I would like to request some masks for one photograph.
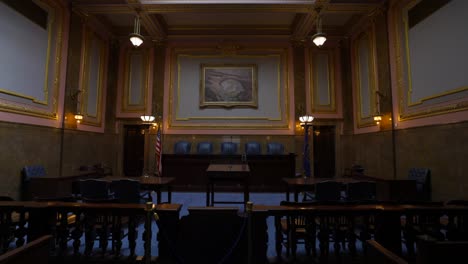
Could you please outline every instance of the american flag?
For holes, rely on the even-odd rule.
[[[161,130],[159,125],[156,137],[155,151],[156,163],[156,167],[158,172],[158,176],[162,176],[162,161],[162,149],[161,134]]]

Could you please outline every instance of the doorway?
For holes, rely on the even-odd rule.
[[[130,177],[136,176],[140,176],[143,174],[144,164],[145,135],[145,130],[146,126],[142,125],[124,125],[125,136],[124,137],[124,157],[123,162],[124,164],[123,169],[125,176]]]
[[[335,126],[313,126],[313,163],[314,177],[319,178],[328,178],[335,177]]]

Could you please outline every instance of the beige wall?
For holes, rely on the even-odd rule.
[[[468,169],[468,163],[466,159],[468,151],[468,122],[464,123],[430,126],[395,131],[396,179],[407,179],[408,170],[413,167],[431,168],[432,178],[432,200],[468,199],[468,178],[466,173]],[[384,132],[342,136],[341,154],[345,163],[345,167],[349,167],[353,164],[359,164],[363,166],[367,175],[388,179],[393,179],[393,168],[392,131]]]

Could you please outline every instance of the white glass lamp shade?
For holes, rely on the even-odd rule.
[[[133,46],[138,47],[143,43],[143,38],[144,40],[143,36],[140,35],[135,33],[131,33],[133,34],[130,34],[130,40],[133,45]]]
[[[155,120],[155,117],[153,116],[144,115],[140,117],[142,121],[147,122],[151,122]]]
[[[326,41],[327,40],[325,34],[323,33],[318,33],[312,36],[312,40],[316,46],[321,47]]]
[[[314,117],[309,115],[306,115],[299,117],[300,122],[303,123],[309,123],[313,121]]]

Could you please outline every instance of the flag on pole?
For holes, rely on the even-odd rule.
[[[156,167],[158,174],[158,176],[162,176],[162,149],[161,134],[161,130],[159,125],[156,137],[155,151],[156,163]]]

